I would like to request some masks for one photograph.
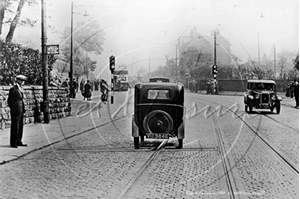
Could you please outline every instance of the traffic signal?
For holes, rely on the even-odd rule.
[[[113,56],[110,56],[109,61],[111,73],[113,73],[115,69],[115,56],[111,55]]]
[[[217,65],[213,65],[212,68],[212,72],[213,74],[217,74],[218,72]]]

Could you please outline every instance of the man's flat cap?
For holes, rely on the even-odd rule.
[[[15,77],[17,78],[16,79],[24,81],[28,80],[27,79],[27,77],[23,75],[19,75]]]

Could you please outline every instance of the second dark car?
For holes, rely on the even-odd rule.
[[[276,93],[276,85],[275,81],[271,80],[248,80],[247,83],[247,89],[244,97],[245,109],[246,112],[252,112],[254,108],[259,109],[270,109],[271,113],[275,108],[278,115],[280,113],[281,105],[280,101],[282,100],[280,96],[279,98]]]

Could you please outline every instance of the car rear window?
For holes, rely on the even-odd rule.
[[[150,77],[149,82],[169,82],[169,79],[165,78],[151,78]]]
[[[161,99],[166,100],[170,99],[170,95],[169,90],[148,90],[147,99]]]

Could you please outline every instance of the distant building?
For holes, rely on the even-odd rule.
[[[196,27],[193,27],[195,28],[190,30],[190,36],[181,37],[179,43],[179,54],[181,54],[189,48],[194,47],[204,52],[214,55],[214,40],[213,31],[211,36],[203,36],[198,33]],[[219,31],[217,33],[217,63],[219,65],[228,65],[232,63],[230,46],[232,45],[221,35]]]

